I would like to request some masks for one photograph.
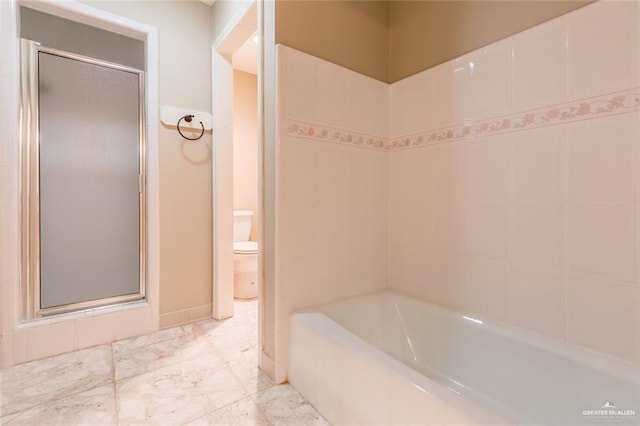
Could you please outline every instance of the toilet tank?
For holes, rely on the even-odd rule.
[[[249,241],[251,233],[252,221],[253,212],[249,210],[234,210],[233,240],[234,242],[243,241]]]

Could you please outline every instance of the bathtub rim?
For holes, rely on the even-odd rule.
[[[435,399],[438,403],[456,410],[467,418],[471,418],[486,426],[497,426],[510,425],[513,420],[519,417],[514,413],[508,413],[514,418],[505,418],[491,411],[477,402],[467,398],[454,389],[426,375],[388,354],[381,349],[364,340],[324,313],[315,311],[296,311],[296,322],[321,335],[326,340],[356,353],[367,361],[374,364],[382,370],[390,371],[405,379],[407,386],[429,398]]]
[[[454,321],[477,327],[482,327],[487,331],[562,357],[571,361],[607,374],[633,385],[640,387],[640,365],[634,365],[632,362],[603,353],[565,341],[522,328],[470,311],[464,311],[440,305],[436,303],[413,297],[407,293],[396,289],[383,289],[307,307],[291,312],[289,319],[297,313],[319,312],[325,315],[350,332],[349,330],[325,312],[323,308],[341,303],[346,303],[360,299],[370,299],[386,297],[396,300],[402,300],[411,304],[423,305],[429,310]],[[357,338],[387,354],[380,348],[353,333]],[[463,317],[479,320],[483,323],[481,325]]]

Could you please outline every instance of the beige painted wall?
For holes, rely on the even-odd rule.
[[[384,1],[318,1],[276,0],[276,42],[310,54],[382,81],[388,81],[388,4]]]
[[[211,135],[207,134],[198,142],[187,142],[180,137],[174,128],[160,127],[159,143],[160,201],[160,325],[163,327],[210,315],[212,294],[211,287],[211,259],[212,251],[211,212]],[[199,2],[189,1],[125,2],[86,2],[93,6],[154,26],[158,29],[159,47],[159,98],[157,108],[167,104],[205,111],[211,111],[211,8]]]
[[[385,82],[393,82],[558,16],[589,3],[589,1],[572,0],[566,1],[399,1],[346,1],[276,0],[276,42],[313,55]]]
[[[258,201],[258,171],[257,86],[257,76],[243,71],[234,70],[233,129],[234,134],[233,147],[233,204],[234,210],[250,210],[254,212],[252,227],[251,240],[256,241],[258,233],[257,223]]]
[[[393,82],[469,52],[590,3],[590,1],[391,1],[389,9],[389,58],[388,81]]]

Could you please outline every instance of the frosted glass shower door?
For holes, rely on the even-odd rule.
[[[141,204],[142,160],[141,73],[44,51],[38,51],[37,80],[38,101],[39,211],[40,310],[126,296],[142,296],[141,252]]]

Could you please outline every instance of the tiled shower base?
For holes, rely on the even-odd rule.
[[[9,425],[121,425],[144,424],[173,425],[329,425],[327,421],[289,385],[274,386],[257,368],[257,302],[235,302],[235,317],[224,321],[209,320],[163,330],[152,334],[15,366],[1,371],[1,423]]]

